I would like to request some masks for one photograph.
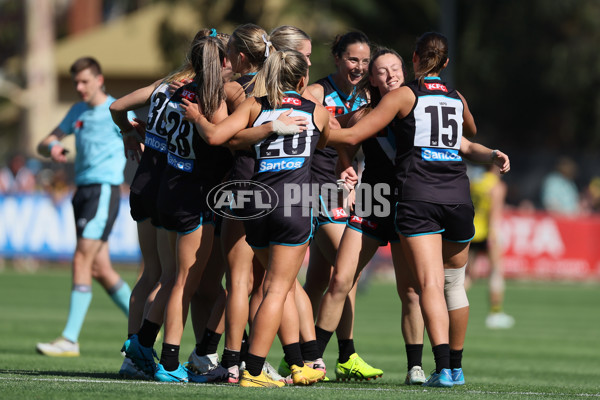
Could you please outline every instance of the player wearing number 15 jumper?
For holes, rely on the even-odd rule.
[[[396,140],[397,150],[395,159],[398,200],[396,207],[396,227],[409,265],[416,278],[421,297],[422,312],[434,354],[436,368],[424,386],[451,387],[455,384],[464,384],[460,362],[468,318],[469,305],[464,288],[464,273],[468,257],[469,243],[474,234],[473,211],[468,180],[462,156],[468,157],[472,161],[484,163],[496,163],[504,174],[510,169],[509,159],[504,153],[473,143],[463,138],[463,133],[472,137],[476,131],[474,120],[463,97],[439,78],[439,73],[449,64],[447,39],[439,33],[430,32],[419,37],[413,56],[413,64],[416,80],[384,96],[377,107],[350,129],[332,132],[332,141],[355,143],[378,132],[397,117],[399,121],[392,125]]]

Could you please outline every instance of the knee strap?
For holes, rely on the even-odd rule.
[[[444,292],[448,311],[468,307],[469,303],[464,286],[466,268],[467,264],[461,268],[445,269],[444,272],[445,277]]]

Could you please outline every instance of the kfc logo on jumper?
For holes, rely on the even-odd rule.
[[[425,87],[429,90],[435,91],[439,91],[448,92],[446,86],[440,83],[425,83]]]
[[[185,89],[183,91],[182,89],[181,97],[186,99],[193,102],[196,96],[195,92]]]
[[[344,110],[343,107],[333,106],[326,106],[325,108],[328,110],[331,115],[335,116],[344,114]]]
[[[293,97],[284,97],[282,101],[282,104],[291,104],[296,106],[300,106],[301,104],[301,100]]]

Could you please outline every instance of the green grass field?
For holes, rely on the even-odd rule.
[[[117,373],[122,360],[119,350],[126,334],[126,319],[98,285],[94,284],[94,297],[80,337],[82,355],[78,358],[48,358],[35,353],[35,342],[52,340],[62,332],[66,318],[70,285],[70,272],[63,269],[42,269],[35,273],[20,273],[8,268],[0,273],[0,399],[78,399],[82,398],[129,399],[171,398],[268,399],[272,398],[323,399],[395,398],[400,399],[566,399],[600,397],[600,285],[538,282],[508,282],[506,297],[506,310],[516,317],[517,324],[511,330],[495,331],[485,329],[484,320],[487,311],[486,288],[484,282],[477,282],[470,292],[471,316],[463,363],[467,385],[450,389],[411,387],[403,385],[406,366],[404,347],[400,329],[400,303],[392,283],[374,282],[358,297],[355,333],[356,348],[363,358],[386,372],[381,380],[362,383],[322,383],[309,387],[287,387],[280,389],[243,389],[233,385],[194,384],[178,385],[121,380]],[[337,345],[334,337],[325,355],[330,378],[334,378]],[[182,362],[195,345],[189,323],[182,344]],[[281,347],[276,340],[268,360],[276,366],[282,356]],[[423,367],[428,372],[434,365],[430,348],[426,341]],[[125,270],[122,275],[132,284],[135,278],[132,270]],[[160,342],[155,348],[160,352]]]

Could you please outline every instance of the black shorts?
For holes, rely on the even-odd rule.
[[[378,217],[373,215],[368,217],[361,217],[351,212],[351,215],[347,223],[347,227],[357,231],[366,236],[378,241],[380,246],[385,246],[389,243],[399,242],[398,235],[395,230],[394,221],[393,216],[383,217]]]
[[[76,230],[77,238],[81,238],[97,240],[107,241],[115,221],[117,217],[120,203],[120,189],[118,185],[102,184],[93,184],[89,185],[78,186],[74,195],[72,202],[76,226]]]
[[[381,199],[376,199],[370,191],[361,190],[362,184],[356,187],[355,200],[355,206],[348,220],[347,226],[357,231],[366,236],[379,241],[381,247],[390,243],[399,242],[399,238],[395,229],[394,218],[394,208],[396,201],[396,196],[390,193],[382,195],[385,201],[385,205]]]
[[[251,247],[261,249],[273,244],[289,246],[296,246],[301,245],[310,241],[314,234],[312,212],[310,209],[299,207],[277,207],[270,213],[264,216],[254,219],[243,220],[246,233],[246,241]]]
[[[135,222],[141,222],[149,218],[153,226],[160,227],[160,221],[157,203],[158,194],[160,186],[162,173],[167,164],[165,155],[147,147],[143,155],[131,185],[130,198],[130,213]]]
[[[204,224],[214,224],[213,212],[211,211],[206,202],[206,193],[210,190],[211,186],[207,185],[191,176],[180,175],[176,172],[172,175],[171,167],[167,167],[161,181],[157,203],[159,214],[160,227],[170,231],[174,231],[183,234],[191,233]]]
[[[316,219],[317,227],[323,225],[331,223],[346,224],[348,220],[349,216],[347,212],[343,207],[341,201],[334,199],[329,198],[329,200],[327,196],[319,196],[319,206],[318,213]]]
[[[441,233],[443,239],[455,242],[470,242],[476,232],[473,224],[474,210],[472,203],[468,204],[456,204],[452,205],[442,204],[436,204],[428,202],[404,200],[396,203],[396,216],[395,220],[397,232],[407,237]]]
[[[214,234],[215,237],[220,237],[221,235],[222,226],[223,218],[221,215],[215,214],[213,212],[213,223],[215,227]]]
[[[157,196],[146,196],[130,192],[129,202],[130,206],[130,213],[133,220],[139,223],[149,218],[152,225],[156,227],[161,227],[160,222],[160,217],[156,203],[157,203]]]
[[[213,212],[209,210],[207,211],[200,211],[195,213],[193,212],[169,214],[161,214],[160,219],[161,223],[161,227],[169,231],[173,231],[182,234],[187,234],[196,230],[206,224],[214,225],[215,224]]]

